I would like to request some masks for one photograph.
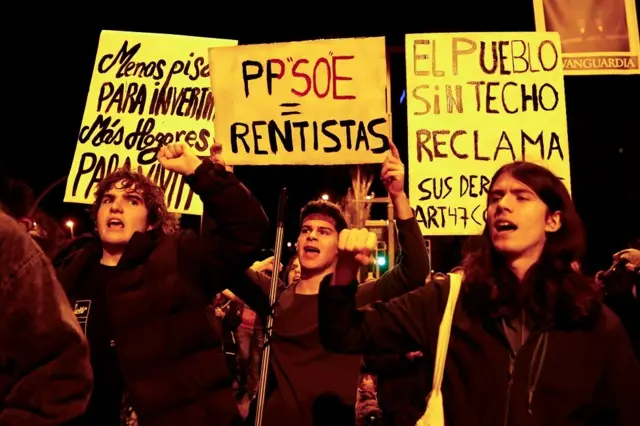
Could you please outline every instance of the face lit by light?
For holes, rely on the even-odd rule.
[[[491,189],[488,196],[487,226],[488,226],[492,243],[496,251],[510,258],[525,256],[532,256],[539,257],[544,247],[548,232],[556,232],[560,227],[560,212],[549,212],[546,205],[538,196],[533,189],[514,178],[511,174],[505,173],[499,177]]]
[[[96,221],[96,226],[103,244],[114,246],[123,246],[127,244],[135,232],[145,232],[151,229],[148,223],[148,211],[141,192],[136,190],[135,186],[127,188],[123,187],[125,182],[120,182],[105,192],[101,200],[97,214]]]
[[[287,277],[287,282],[289,285],[293,284],[299,280],[300,278],[301,269],[300,262],[298,257],[297,257],[292,261]]]
[[[301,229],[297,242],[297,253],[301,268],[301,277],[311,274],[322,273],[331,270],[335,265],[338,252],[338,234],[334,219],[324,214],[312,214],[305,217]]]

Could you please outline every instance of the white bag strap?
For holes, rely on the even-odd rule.
[[[450,288],[447,302],[439,330],[436,352],[434,370],[432,390],[428,397],[426,410],[415,426],[445,426],[445,420],[441,388],[450,337],[451,328],[453,316],[461,286],[462,276],[457,273],[449,273]]]
[[[456,273],[449,273],[450,288],[447,302],[440,326],[437,344],[433,379],[432,392],[436,391],[439,393],[442,383],[450,336],[452,321],[458,297],[460,291],[462,278],[460,274]]]

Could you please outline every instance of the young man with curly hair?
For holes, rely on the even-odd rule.
[[[267,219],[258,201],[223,164],[200,160],[184,142],[162,146],[157,159],[165,169],[181,174],[203,201],[205,212],[214,219],[218,227],[211,234],[198,236],[188,231],[175,231],[175,221],[166,209],[163,190],[142,175],[127,169],[118,170],[105,177],[98,186],[93,211],[98,236],[63,265],[59,275],[80,323],[88,337],[95,380],[94,391],[82,425],[110,425],[132,424],[134,418],[142,425],[226,425],[241,424],[242,420],[232,389],[232,381],[208,305],[217,293],[228,287],[245,300],[252,301],[251,289],[234,287],[238,276],[259,256],[267,231]]]

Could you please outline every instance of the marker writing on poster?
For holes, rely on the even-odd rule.
[[[552,74],[561,66],[559,52],[551,39],[534,42],[519,39],[480,41],[465,37],[452,36],[449,44],[444,44],[442,39],[417,39],[413,41],[412,61],[408,65],[414,77],[426,77],[413,87],[409,94],[413,100],[410,114],[416,117],[459,115],[459,127],[453,128],[436,124],[438,119],[428,119],[434,126],[418,126],[414,129],[415,159],[418,163],[429,163],[451,159],[463,160],[472,163],[502,163],[516,161],[566,159],[559,133],[553,130],[524,128],[507,130],[483,129],[492,116],[506,115],[517,124],[519,115],[539,114],[539,120],[545,120],[544,114],[554,112],[560,103],[560,92],[551,81],[545,81],[545,73]],[[413,189],[417,195],[416,218],[427,228],[484,226],[485,202],[491,176],[467,171],[459,174],[453,173],[447,176],[423,176]],[[535,79],[524,79],[523,75],[538,75]],[[438,54],[443,49],[450,50],[446,56]],[[462,202],[467,199],[475,199],[472,203]],[[477,78],[469,79],[469,74],[474,74]]]
[[[300,119],[294,120],[288,116],[304,116],[302,101],[311,97],[330,101],[345,102],[357,100],[355,93],[349,92],[347,84],[354,78],[339,70],[356,57],[353,55],[337,55],[329,51],[328,55],[316,58],[273,58],[265,61],[249,60],[242,61],[242,77],[245,97],[249,98],[254,90],[260,90],[275,98],[276,93],[289,92],[301,101],[278,104],[282,109],[281,116],[286,120],[256,120],[250,123],[239,122],[231,123],[230,130],[231,149],[233,153],[243,152],[258,155],[275,155],[281,149],[287,152],[318,152],[333,153],[349,150],[382,153],[388,149],[390,139],[384,134],[387,124],[387,117],[377,117],[365,122],[348,117],[340,118],[333,118],[322,121]]]
[[[88,100],[96,109],[95,119],[90,123],[83,123],[78,136],[78,142],[97,148],[106,145],[117,147],[120,153],[105,155],[96,154],[94,150],[82,154],[72,188],[72,195],[76,196],[79,190],[86,199],[94,185],[108,173],[132,161],[142,167],[148,177],[165,189],[168,206],[189,208],[193,194],[180,175],[166,171],[156,163],[158,150],[166,144],[183,141],[203,156],[207,156],[209,147],[213,140],[211,131],[214,112],[214,102],[209,86],[209,67],[206,59],[191,52],[184,59],[168,60],[161,57],[150,60],[138,60],[145,47],[144,43],[130,43],[126,39],[117,51],[104,54],[97,61],[97,75],[108,76],[99,89],[96,100]],[[164,131],[158,129],[168,116],[183,117],[202,124],[201,129],[187,128]],[[185,80],[194,83],[188,86],[183,85]],[[122,149],[133,152],[125,155]]]
[[[85,198],[89,198],[94,185],[100,182],[105,176],[128,163],[132,164],[130,156],[122,158],[117,152],[106,156],[97,154],[93,152],[86,152],[82,154],[76,176],[73,182],[72,192],[74,196],[80,191],[80,195]],[[175,172],[167,171],[157,162],[146,166],[141,165],[144,175],[154,182],[164,190],[166,203],[169,208],[177,209],[181,207],[186,210],[190,209],[194,194],[181,175]],[[79,188],[81,181],[84,185],[83,189]]]
[[[277,58],[269,59],[263,63],[253,60],[243,60],[242,67],[245,97],[250,97],[250,83],[255,80],[259,80],[264,76],[268,94],[273,95],[274,80],[281,80],[286,76],[291,77],[295,83],[289,89],[291,93],[299,97],[314,96],[321,99],[328,97],[335,100],[351,100],[356,99],[355,94],[343,93],[339,87],[341,81],[351,81],[353,77],[340,74],[338,69],[341,61],[354,61],[355,55],[333,55],[332,51],[327,56],[314,59],[303,58],[295,59],[289,57],[284,60]]]

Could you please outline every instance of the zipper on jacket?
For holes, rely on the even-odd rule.
[[[514,379],[513,379],[515,364],[517,353],[513,354],[510,350],[509,354],[509,358],[510,362],[509,367],[509,380],[507,388],[506,397],[506,402],[504,416],[503,426],[508,426],[509,420],[510,406],[511,390],[513,383]]]
[[[527,406],[529,415],[533,415],[533,397],[538,384],[546,355],[548,335],[544,332],[536,337],[536,344],[529,369],[529,377],[528,402]],[[519,350],[515,353],[510,349],[508,353],[510,362],[509,367],[509,380],[506,395],[506,402],[503,426],[508,426],[509,421],[510,407],[511,392],[514,379],[514,373],[516,360],[518,355],[522,350],[527,342],[523,342]],[[534,373],[533,371],[538,355],[540,358]],[[531,334],[526,341],[531,341]]]

